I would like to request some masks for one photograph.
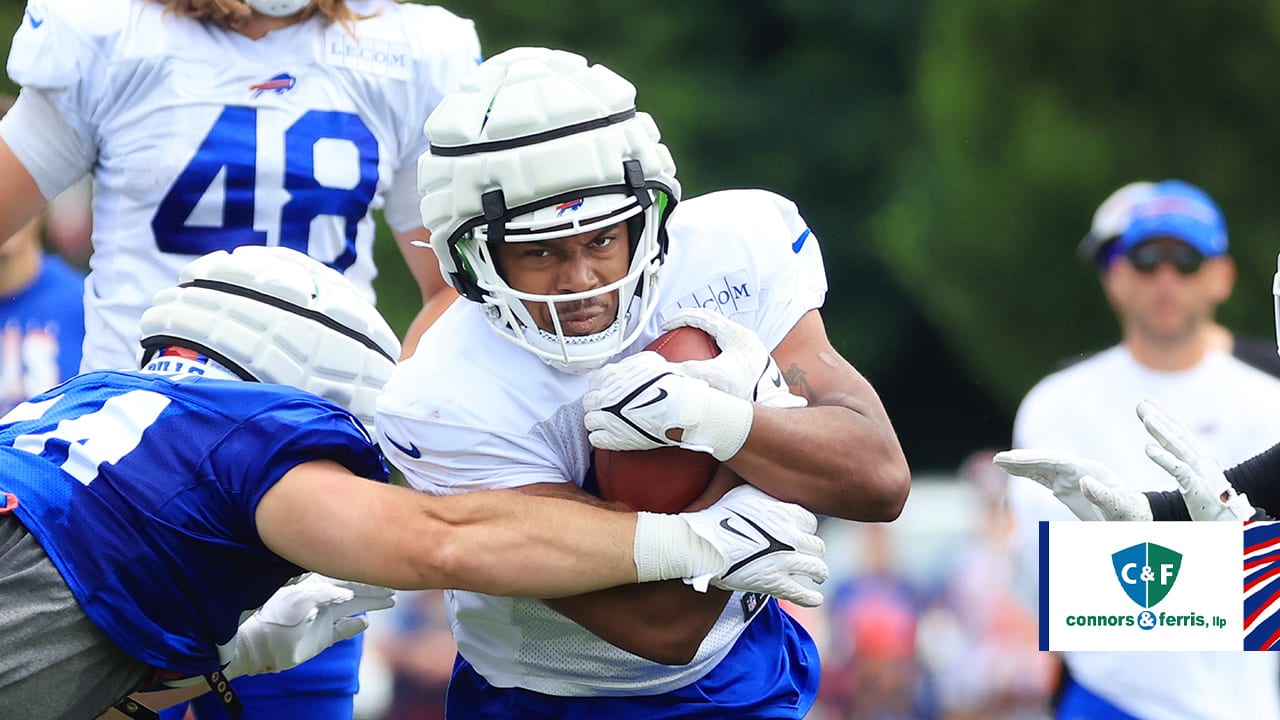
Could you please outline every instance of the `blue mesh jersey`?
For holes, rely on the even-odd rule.
[[[108,371],[83,374],[20,405],[0,419],[0,490],[17,497],[16,515],[38,539],[89,616],[122,650],[163,670],[188,675],[209,673],[222,665],[217,647],[232,640],[242,612],[259,606],[300,568],[275,555],[260,541],[254,511],[265,492],[292,467],[311,460],[333,459],[360,476],[385,480],[389,474],[378,450],[352,415],[328,401],[289,387],[232,380]]]

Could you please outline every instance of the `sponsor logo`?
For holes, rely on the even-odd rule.
[[[409,79],[412,61],[409,44],[366,37],[353,38],[344,31],[332,31],[327,35],[325,53],[326,63],[356,70],[403,80]]]
[[[1166,597],[1172,588],[1181,568],[1182,557],[1180,553],[1150,542],[1146,542],[1112,553],[1113,569],[1122,588],[1131,600],[1143,608],[1149,608],[1157,604]]]
[[[756,310],[758,306],[757,292],[752,280],[746,270],[736,270],[717,279],[679,299],[673,306],[664,309],[664,315],[670,315],[683,308],[698,307],[715,310],[728,317],[732,317],[737,314]]]
[[[25,14],[30,26],[34,29],[39,29],[44,24],[45,20],[32,12],[30,8],[27,8]]]

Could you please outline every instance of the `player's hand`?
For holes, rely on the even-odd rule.
[[[700,308],[690,308],[680,311],[667,320],[662,327],[665,332],[680,326],[690,326],[703,330],[714,338],[722,352],[713,359],[679,362],[683,374],[706,381],[710,386],[734,396],[772,407],[786,408],[803,407],[807,404],[805,399],[790,392],[779,367],[762,341],[755,332],[717,312]]]
[[[308,660],[335,643],[355,636],[368,627],[368,619],[363,616],[351,617],[357,614],[391,607],[394,603],[394,591],[383,587],[332,579],[309,573],[296,583],[284,586],[237,628],[234,657],[223,671],[227,678],[285,670]]]
[[[780,501],[749,485],[741,485],[731,490],[712,506],[704,510],[680,515],[696,534],[715,548],[723,559],[722,567],[716,572],[686,580],[697,589],[705,591],[708,582],[722,589],[762,593],[786,599],[806,607],[816,607],[824,601],[821,593],[798,582],[796,577],[806,577],[821,584],[828,577],[828,568],[823,558],[826,544],[816,535],[817,519],[812,513],[797,505]]]
[[[1172,476],[1177,482],[1191,518],[1198,521],[1240,521],[1252,519],[1256,511],[1245,495],[1236,492],[1213,457],[1192,433],[1176,421],[1160,406],[1152,400],[1144,400],[1137,405],[1137,412],[1148,432],[1159,443],[1146,446],[1147,456]]]
[[[652,351],[644,351],[598,369],[590,377],[590,390],[583,396],[584,422],[592,445],[596,448],[627,451],[673,446],[709,453],[721,461],[729,459],[741,449],[749,433],[753,416],[753,407],[750,402],[713,388],[704,381],[681,374],[679,367]]]
[[[1143,494],[1123,488],[1112,471],[1100,462],[1052,450],[1038,449],[1016,449],[996,453],[992,462],[1011,475],[1029,478],[1046,487],[1081,520],[1096,521],[1104,520],[1151,521],[1152,517],[1149,502]]]

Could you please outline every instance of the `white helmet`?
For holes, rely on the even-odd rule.
[[[179,285],[161,290],[141,318],[143,365],[161,348],[177,344],[203,353],[245,380],[289,385],[318,395],[345,408],[358,417],[372,436],[375,398],[389,378],[401,349],[396,335],[376,309],[346,277],[306,255],[285,247],[241,246],[230,252],[218,251],[196,258],[181,270]]]
[[[244,0],[252,9],[264,15],[275,17],[285,17],[299,12],[311,4],[312,0]]]
[[[594,369],[634,341],[655,309],[657,271],[664,259],[667,240],[664,223],[681,196],[674,163],[650,115],[635,110],[635,87],[612,71],[575,54],[543,48],[513,48],[484,62],[441,102],[425,124],[431,149],[420,158],[418,167],[422,217],[445,277],[465,298],[485,305],[487,321],[501,336],[530,351],[557,369],[576,373]],[[513,290],[498,273],[488,243],[549,240],[607,227],[628,220],[632,245],[630,271],[618,281],[587,292],[561,295],[539,295]],[[605,331],[589,336],[566,336],[560,327],[555,305],[618,291],[619,318]],[[523,301],[547,303],[555,326],[554,333],[539,329]]]

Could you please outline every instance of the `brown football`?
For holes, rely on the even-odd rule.
[[[597,449],[593,453],[600,496],[605,500],[622,502],[633,509],[669,513],[681,512],[704,492],[718,469],[719,462],[710,454],[674,447],[640,451],[613,451]],[[713,337],[698,328],[683,325],[664,334],[645,347],[674,362],[708,359],[717,356],[720,351]]]

